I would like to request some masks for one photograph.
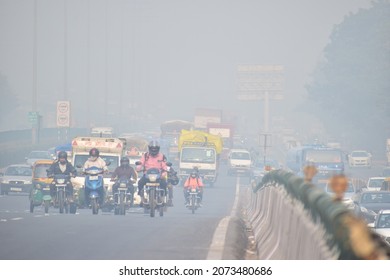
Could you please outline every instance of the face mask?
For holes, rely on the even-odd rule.
[[[66,164],[66,160],[62,161],[61,160],[59,161],[61,165],[65,165]]]

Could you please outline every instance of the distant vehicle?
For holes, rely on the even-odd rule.
[[[390,245],[390,210],[383,210],[379,211],[377,216],[375,222],[368,224],[368,226],[373,229],[372,230],[378,234]]]
[[[390,177],[390,167],[386,167],[388,168],[384,168],[382,172],[382,176],[385,177]]]
[[[315,180],[322,178],[326,179],[335,174],[344,172],[344,167],[343,156],[341,150],[327,147],[323,145],[314,144],[312,145],[306,145],[290,149],[287,154],[286,167],[291,170],[299,176],[303,176],[303,170],[306,165],[310,164],[315,165],[318,171]]]
[[[102,137],[109,138],[114,137],[113,127],[94,127],[91,129],[90,136],[93,137]]]
[[[30,165],[31,166],[36,162],[34,161],[48,159],[53,159],[49,153],[48,151],[31,151],[29,155],[25,158],[26,160],[26,164]]]
[[[370,177],[367,183],[367,189],[370,191],[380,191],[383,183],[385,179],[384,177]]]
[[[354,199],[354,211],[356,215],[364,219],[369,223],[371,223],[375,221],[376,214],[381,210],[390,209],[390,192],[384,191],[368,191],[357,194]]]
[[[265,164],[264,166],[264,161],[259,161],[254,164],[252,168],[252,177],[255,179],[260,179],[268,172],[274,170],[280,169],[281,167],[278,161],[269,159],[271,160],[266,160]]]
[[[366,151],[360,150],[362,151],[354,151],[349,155],[348,156],[348,162],[350,167],[354,167],[361,166],[371,167],[371,154]]]
[[[0,188],[0,195],[8,195],[9,192],[22,193],[30,193],[32,186],[32,168],[30,165],[22,164],[9,165],[5,170],[4,175],[1,179]]]
[[[252,163],[251,156],[249,151],[244,149],[232,149],[229,154],[228,159],[228,174],[231,175],[236,174],[241,174],[250,176],[251,174],[251,167]]]
[[[344,194],[343,200],[342,202],[348,206],[353,207],[353,198],[356,194],[356,189],[352,182],[350,180],[348,183],[348,188]],[[325,192],[332,196],[334,195],[334,193],[329,184],[329,182],[327,182],[325,188]]]

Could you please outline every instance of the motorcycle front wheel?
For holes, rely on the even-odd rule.
[[[155,215],[155,210],[156,206],[155,201],[156,203],[155,198],[155,189],[153,188],[151,188],[149,192],[149,197],[150,213],[150,217],[154,217]]]
[[[92,214],[94,215],[98,214],[99,207],[98,206],[97,198],[93,198],[91,201],[92,209]]]

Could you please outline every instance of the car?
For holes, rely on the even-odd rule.
[[[368,224],[368,228],[369,227],[380,236],[390,245],[390,211],[388,208],[387,210],[383,210],[379,211],[377,216],[375,220],[375,222]]]
[[[265,161],[265,163],[264,165],[264,161],[259,161],[254,164],[252,168],[252,175],[254,179],[260,179],[268,172],[274,170],[281,169],[281,166],[278,161],[270,159]]]
[[[354,198],[354,213],[365,220],[369,223],[374,222],[377,214],[380,210],[390,209],[390,192],[386,191],[367,191],[357,194]]]
[[[229,154],[228,159],[228,175],[239,174],[247,175],[251,176],[251,167],[252,163],[251,156],[249,151],[244,149],[232,149]]]
[[[348,162],[350,167],[356,167],[360,166],[371,167],[371,158],[372,158],[371,154],[366,151],[360,150],[356,150],[358,151],[353,151],[352,153],[348,155]]]
[[[385,179],[385,177],[370,177],[367,183],[367,187],[368,191],[380,191],[383,183]]]
[[[22,164],[16,164],[10,165],[5,169],[4,175],[1,179],[0,186],[0,195],[7,195],[11,192],[22,193],[30,193],[32,186],[32,169],[30,165]]]
[[[353,209],[353,199],[354,197],[357,193],[356,188],[352,182],[353,181],[349,181],[348,184],[348,188],[344,194],[342,202],[349,208]],[[332,196],[334,196],[334,193],[329,184],[329,180],[326,184],[325,189],[324,187],[325,192]]]
[[[35,162],[37,160],[49,160],[53,159],[47,150],[45,151],[31,151],[29,155],[25,158],[26,160],[26,164],[30,165],[31,167]]]

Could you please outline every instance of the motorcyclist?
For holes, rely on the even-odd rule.
[[[92,148],[89,152],[89,156],[90,156],[86,162],[84,164],[83,170],[85,174],[86,169],[93,167],[96,167],[100,169],[103,169],[103,172],[108,172],[108,168],[106,162],[100,157],[100,153],[98,149],[96,148]],[[91,190],[87,188],[85,188],[85,203],[88,207],[90,203],[90,201],[89,194]],[[96,190],[99,194],[100,202],[100,204],[102,204],[104,200],[104,189],[103,187]]]
[[[179,179],[177,175],[177,173],[173,168],[172,166],[167,166],[168,176],[167,181],[168,193],[169,195],[167,204],[172,207],[173,205],[173,186],[177,185],[179,183]]]
[[[52,163],[52,164],[47,171],[47,173],[48,177],[52,177],[55,175],[59,175],[59,174],[63,175],[76,176],[77,172],[73,165],[67,160],[67,153],[64,151],[60,151],[58,154],[57,159],[56,161]],[[66,190],[65,188],[66,193],[69,198],[73,198],[73,186],[70,180],[67,183]],[[50,190],[52,197],[55,197],[55,183],[53,180],[53,182],[50,186]]]
[[[152,168],[158,168],[161,172],[160,188],[164,189],[166,194],[167,188],[167,172],[166,158],[164,154],[160,153],[160,147],[157,141],[154,140],[149,143],[148,147],[148,151],[142,156],[141,160],[137,166],[136,169],[138,172],[143,171],[144,174],[138,183],[138,194],[141,198],[141,202],[140,206],[143,206],[144,197],[144,193],[143,188],[147,181],[145,175],[148,170]]]
[[[184,184],[184,195],[186,206],[189,205],[189,190],[194,187],[196,187],[199,191],[198,195],[199,199],[199,206],[202,206],[203,192],[204,185],[202,179],[199,175],[199,169],[195,167],[191,172],[189,177],[187,179]]]
[[[137,174],[134,169],[134,168],[130,166],[129,160],[127,157],[123,157],[120,161],[120,166],[116,168],[112,175],[111,180],[112,181],[113,181],[117,178],[119,179],[124,178],[128,179],[130,183],[127,185],[128,189],[128,192],[134,194],[134,190],[133,183],[136,182],[137,178]],[[119,186],[119,182],[118,181],[113,185],[112,190],[113,194],[117,193],[117,190]],[[116,197],[114,197],[114,201],[117,201]]]

